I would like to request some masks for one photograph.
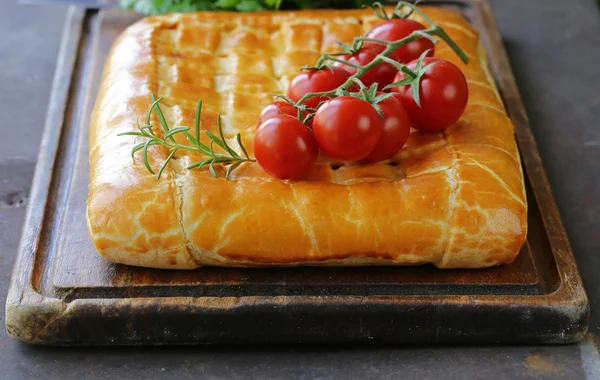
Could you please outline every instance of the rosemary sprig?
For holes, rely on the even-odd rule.
[[[225,177],[227,180],[231,172],[244,162],[255,162],[256,160],[249,157],[246,150],[241,141],[241,134],[237,134],[235,138],[244,156],[241,156],[228,145],[223,133],[220,114],[217,117],[218,136],[208,130],[203,131],[210,140],[208,146],[201,141],[201,132],[200,125],[202,106],[202,100],[199,100],[196,110],[194,136],[189,132],[191,128],[184,126],[170,128],[160,107],[161,98],[156,99],[152,93],[152,103],[146,116],[146,124],[140,125],[139,120],[135,122],[139,131],[125,132],[118,136],[133,136],[148,139],[134,146],[131,153],[133,159],[137,151],[142,151],[143,162],[148,171],[160,179],[165,169],[176,153],[181,150],[199,153],[208,158],[191,164],[186,169],[199,169],[208,165],[210,173],[216,178],[218,177],[214,165],[218,163],[228,165]],[[169,150],[169,154],[156,173],[151,166],[148,157],[148,149],[155,144],[165,147]],[[154,133],[151,117],[154,110],[161,126],[165,133],[162,139]],[[177,134],[185,135],[189,145],[180,144],[174,139]],[[214,144],[225,150],[225,154],[214,152]]]
[[[360,78],[373,68],[383,62],[392,63],[388,56],[401,47],[420,38],[426,38],[435,43],[439,42],[437,37],[446,42],[464,63],[468,63],[468,57],[443,29],[432,20],[415,5],[405,1],[400,1],[396,6],[391,17],[386,14],[383,6],[379,3],[374,3],[372,7],[377,16],[383,19],[398,18],[406,18],[414,12],[424,19],[430,26],[426,29],[412,32],[409,36],[397,41],[388,41],[370,38],[363,36],[354,38],[351,47],[344,44],[340,45],[347,51],[342,53],[326,54],[321,56],[314,67],[304,67],[308,69],[324,69],[328,67],[334,62],[340,62],[357,70],[346,82],[336,89],[329,91],[310,93],[305,94],[297,103],[284,98],[300,110],[305,110],[303,103],[308,99],[314,97],[330,97],[347,95],[350,87],[355,84],[355,80]],[[385,49],[374,59],[369,63],[363,66],[357,65],[341,60],[338,55],[357,52],[366,41],[384,45]],[[410,69],[407,65],[396,62],[392,64],[406,75],[407,80],[387,86],[386,89],[402,85],[410,85],[413,93],[419,94],[420,77],[432,66],[421,67],[424,55],[419,60],[420,64],[416,70]],[[419,102],[418,95],[415,101]]]

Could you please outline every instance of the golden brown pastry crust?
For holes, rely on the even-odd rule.
[[[199,13],[148,17],[129,27],[116,42],[107,62],[90,127],[90,188],[87,213],[88,230],[99,253],[108,260],[131,265],[175,269],[190,269],[205,265],[232,266],[321,265],[406,265],[432,263],[441,268],[477,268],[512,262],[525,241],[527,209],[520,159],[513,135],[513,127],[487,71],[485,54],[472,27],[459,14],[436,8],[425,8],[426,13],[454,38],[471,59],[469,65],[463,65],[444,42],[436,46],[436,56],[450,60],[462,69],[468,80],[470,99],[464,116],[453,126],[439,134],[412,132],[406,147],[389,162],[367,165],[344,165],[339,168],[322,157],[304,182],[277,181],[264,173],[257,164],[245,164],[232,172],[231,180],[223,179],[224,168],[217,167],[221,177],[215,180],[206,169],[188,171],[185,167],[199,157],[179,152],[159,181],[144,168],[139,153],[132,164],[130,153],[136,137],[117,137],[118,133],[135,130],[135,121],[149,110],[151,93],[164,97],[163,108],[171,125],[193,125],[195,104],[200,97],[204,102],[202,129],[216,130],[216,114],[221,112],[227,139],[240,132],[250,153],[256,118],[262,107],[273,100],[267,94],[282,93],[300,66],[314,63],[323,51],[337,51],[335,41],[349,42],[379,21],[367,10],[340,10],[242,14],[224,13]],[[169,152],[157,146],[150,148],[150,162],[156,169]]]

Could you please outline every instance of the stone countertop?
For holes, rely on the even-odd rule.
[[[600,359],[597,348],[600,338],[600,277],[596,274],[600,269],[600,105],[600,13],[595,0],[491,0],[557,203],[572,244],[591,304],[591,318],[588,336],[581,344],[566,346],[441,347],[263,347],[77,348],[68,349],[28,346],[15,342],[0,330],[0,379],[62,379],[136,379],[215,378],[237,379],[296,378],[300,379],[367,378],[387,379],[406,378],[433,379],[487,378],[502,379],[600,379]],[[29,188],[37,156],[66,9],[59,6],[17,6],[10,0],[0,3],[0,78],[0,123],[3,134],[0,140],[0,308],[0,325],[4,325],[4,301],[20,235]]]

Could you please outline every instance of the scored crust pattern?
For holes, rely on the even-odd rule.
[[[424,8],[425,12],[449,33],[470,58],[465,66],[443,41],[436,46],[436,56],[453,62],[464,71],[469,86],[469,104],[460,121],[440,134],[412,131],[406,146],[391,160],[371,165],[346,165],[321,157],[304,182],[279,181],[269,176],[255,163],[245,163],[231,173],[230,181],[223,178],[226,167],[216,166],[220,178],[214,179],[206,168],[188,171],[186,167],[202,157],[179,151],[159,181],[146,170],[138,153],[133,163],[129,152],[137,140],[133,137],[117,137],[118,133],[135,130],[135,119],[143,119],[151,103],[150,94],[165,98],[161,105],[171,126],[193,126],[197,99],[203,98],[201,127],[216,132],[217,114],[221,114],[224,133],[233,148],[238,131],[250,154],[256,120],[262,108],[273,100],[270,94],[285,94],[289,82],[303,65],[314,64],[322,53],[338,51],[336,41],[348,43],[380,21],[368,10],[357,10],[239,13],[198,13],[149,17],[129,27],[115,44],[106,65],[90,128],[90,190],[87,215],[89,233],[100,255],[114,262],[158,268],[189,269],[204,265],[239,266],[270,265],[404,265],[432,263],[441,268],[464,267],[483,267],[512,262],[525,241],[527,209],[521,167],[512,125],[487,70],[486,58],[476,32],[459,14],[436,8]],[[170,152],[155,146],[149,149],[150,164],[157,169]]]

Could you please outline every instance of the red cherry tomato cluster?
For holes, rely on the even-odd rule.
[[[281,101],[274,102],[266,107],[259,117],[254,142],[255,157],[263,169],[272,176],[282,179],[300,179],[306,176],[317,158],[319,150],[334,160],[370,163],[382,161],[393,157],[406,143],[411,127],[425,131],[439,131],[452,125],[461,117],[467,104],[468,92],[466,80],[460,69],[448,61],[433,57],[434,45],[429,39],[421,37],[393,51],[388,58],[406,65],[413,73],[421,69],[418,102],[413,97],[413,90],[410,85],[390,88],[398,95],[377,102],[381,115],[369,101],[352,96],[310,97],[304,101],[300,121],[298,110],[293,104]],[[287,98],[296,104],[308,93],[333,91],[345,84],[358,70],[351,65],[365,66],[374,60],[386,48],[385,44],[367,40],[358,52],[335,56],[343,62],[336,61],[331,68],[303,71],[290,82]],[[392,19],[375,26],[365,37],[392,42],[405,38],[415,31],[426,29],[422,24],[408,19]],[[378,90],[383,92],[387,85],[404,80],[406,74],[388,62],[381,62],[362,75],[360,79],[366,87],[376,84]],[[350,92],[357,91],[358,86],[345,86]],[[426,52],[427,57],[420,64],[418,59]]]

